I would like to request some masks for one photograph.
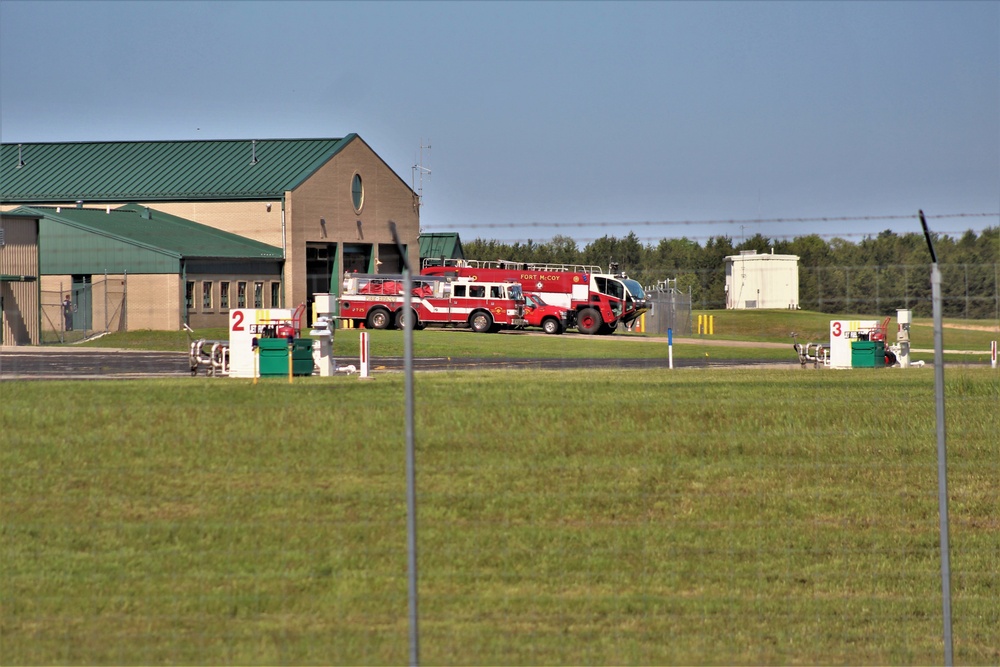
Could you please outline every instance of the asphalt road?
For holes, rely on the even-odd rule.
[[[187,352],[154,352],[83,348],[0,347],[0,380],[106,379],[191,377],[189,358]],[[414,371],[465,371],[489,369],[533,369],[560,370],[594,368],[613,369],[668,368],[667,359],[484,359],[435,357],[414,359]],[[751,359],[742,360],[674,359],[674,368],[702,368],[743,366],[798,367],[797,363]],[[371,373],[403,371],[403,359],[399,357],[371,357]],[[357,360],[337,358],[337,363],[358,365]],[[197,373],[204,376],[207,372],[203,366]]]

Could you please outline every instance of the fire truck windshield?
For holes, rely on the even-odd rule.
[[[630,294],[637,300],[644,300],[646,296],[640,283],[632,279],[624,279],[623,281]]]
[[[526,302],[530,305],[534,307],[539,308],[543,307],[547,305],[537,294],[529,293],[525,294]]]
[[[518,301],[519,300],[523,300],[524,298],[520,285],[509,285],[507,288],[508,298]]]
[[[595,276],[594,278],[598,291],[601,293],[619,300],[624,300],[626,291],[623,283],[619,280],[607,277]]]

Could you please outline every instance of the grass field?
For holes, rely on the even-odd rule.
[[[931,664],[943,661],[933,378],[930,368],[907,371],[534,372],[436,373],[416,376],[421,658],[426,664]],[[318,377],[296,383],[195,378],[154,381],[3,383],[0,463],[0,664],[403,664],[408,660],[402,375],[379,375],[374,381]],[[1000,380],[989,368],[947,372],[955,664],[1000,663],[1000,494]]]
[[[762,359],[796,361],[797,357],[792,348],[791,332],[797,332],[799,342],[829,342],[829,320],[881,320],[877,317],[853,314],[835,315],[805,311],[762,310],[758,311],[695,311],[695,315],[712,314],[715,326],[713,336],[692,336],[676,342],[673,351],[675,359]],[[611,336],[583,336],[575,333],[559,336],[531,336],[515,333],[492,336],[475,335],[463,330],[429,329],[415,332],[415,355],[428,357],[599,358],[662,358],[666,356],[664,336],[619,332]],[[993,320],[969,320],[947,319],[943,337],[945,350],[975,351],[975,354],[945,354],[948,363],[989,363],[990,341],[1000,339],[1000,322]],[[90,347],[185,351],[189,343],[186,332],[139,331],[105,336],[83,345]],[[371,356],[402,356],[402,334],[398,331],[369,331]],[[911,328],[911,347],[915,350],[934,350],[932,320],[917,318]],[[358,357],[358,338],[357,330],[337,330],[334,340],[334,354],[341,357]],[[208,329],[197,332],[196,336],[211,339],[228,339],[226,329]],[[933,353],[916,351],[911,354],[911,360],[933,361]],[[763,343],[780,347],[761,347],[726,345],[736,341],[747,343]],[[895,342],[895,321],[890,324],[889,340]],[[646,340],[650,345],[636,344]]]

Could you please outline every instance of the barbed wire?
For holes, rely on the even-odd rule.
[[[881,231],[810,233],[766,234],[753,230],[751,226],[772,223],[827,223],[834,222],[919,220],[919,214],[902,215],[838,216],[785,218],[728,219],[629,222],[525,223],[473,223],[458,225],[421,225],[421,233],[439,230],[458,231],[484,229],[536,229],[540,230],[600,227],[607,229],[623,228],[632,231],[630,227],[740,225],[749,227],[745,232],[752,236],[759,234],[772,241],[788,240],[806,236],[814,236],[825,239],[846,239],[872,237],[877,236]],[[1000,213],[955,213],[924,215],[928,220],[943,220],[1000,218]],[[477,236],[476,240],[493,241],[506,244],[543,244],[551,240],[527,237],[496,239],[483,239]],[[935,234],[943,236],[960,236],[970,231],[980,235],[985,227],[957,229],[934,230]],[[722,232],[692,236],[684,235],[684,239],[697,242],[709,240],[728,235]],[[666,237],[660,236],[635,236],[636,240],[644,244],[660,242]],[[586,245],[607,236],[602,237],[573,237],[574,243]],[[903,233],[921,233],[918,227],[912,232]]]
[[[871,221],[910,220],[919,220],[919,215],[915,213],[903,215],[839,216],[784,218],[723,219],[707,220],[678,220],[615,222],[589,222],[585,221],[571,222],[547,222],[465,223],[458,225],[421,225],[426,230],[451,228],[475,229],[554,228],[609,227],[623,227],[733,225],[804,223]],[[1000,217],[1000,213],[953,213],[925,215],[926,219],[947,219]]]
[[[769,241],[782,241],[791,240],[805,236],[816,237],[823,239],[833,239],[838,238],[845,239],[870,237],[874,239],[879,233],[865,232],[850,232],[848,233],[835,233],[783,234],[779,235],[769,234],[761,234]],[[498,243],[511,245],[516,243],[525,244],[530,242],[536,245],[543,245],[552,239],[523,238],[515,239],[479,239],[487,242],[494,241]],[[721,234],[709,234],[705,235],[690,236],[686,235],[680,238],[690,241],[699,242],[706,241],[727,235]],[[643,244],[651,243],[655,244],[663,240],[670,240],[660,236],[636,236],[635,240]],[[969,229],[959,230],[941,230],[932,232],[939,236],[951,236],[958,237],[966,233]],[[575,237],[571,240],[580,247],[598,240],[604,237]],[[738,245],[746,240],[733,239],[734,245]],[[971,230],[978,235],[983,230]],[[922,231],[913,231],[914,234],[922,235]],[[464,243],[468,243],[467,239]]]

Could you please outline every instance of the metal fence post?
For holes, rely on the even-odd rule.
[[[932,260],[931,273],[932,301],[935,359],[935,390],[937,438],[939,502],[939,517],[942,593],[944,648],[944,664],[950,667],[953,663],[952,619],[951,612],[951,584],[946,455],[945,411],[942,326],[941,276],[933,244],[922,209],[919,215]]]
[[[408,570],[410,645],[410,664],[414,666],[419,664],[418,596],[417,581],[417,534],[416,511],[414,423],[413,358],[413,337],[414,317],[403,310],[404,335],[405,415],[406,465],[408,518],[407,522],[408,542]],[[395,223],[390,220],[389,225],[391,236],[396,245],[404,266],[403,275],[404,303],[403,308],[411,309],[412,279],[408,256],[398,236]]]

